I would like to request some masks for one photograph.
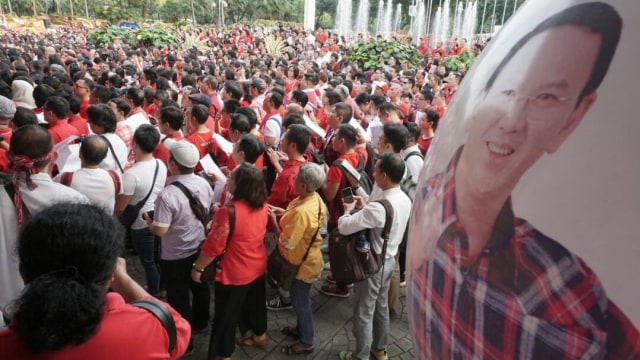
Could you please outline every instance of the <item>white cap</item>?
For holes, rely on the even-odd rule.
[[[189,142],[185,140],[177,141],[172,139],[168,139],[164,141],[165,147],[169,150],[173,159],[178,163],[183,166],[187,168],[195,168],[198,163],[200,159],[198,150],[196,146]]]

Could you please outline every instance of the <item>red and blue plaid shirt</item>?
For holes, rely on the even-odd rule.
[[[636,328],[606,295],[595,273],[580,259],[554,240],[544,235],[524,220],[514,217],[509,198],[497,218],[492,235],[484,251],[474,259],[469,256],[468,234],[457,218],[454,175],[457,159],[455,155],[446,172],[432,177],[416,194],[414,217],[421,217],[409,239],[411,248],[408,254],[408,285],[409,321],[413,337],[413,355],[419,359],[625,359],[640,358],[640,337]],[[426,257],[411,254],[415,248],[425,249]]]

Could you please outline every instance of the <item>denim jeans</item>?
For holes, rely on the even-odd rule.
[[[297,315],[297,328],[300,343],[308,347],[313,346],[314,334],[313,319],[310,298],[310,292],[311,284],[294,278],[291,282],[290,290],[290,294],[292,305]]]
[[[159,297],[160,283],[160,275],[155,253],[155,238],[147,226],[147,228],[135,230],[131,229],[131,236],[134,247],[139,257],[146,274],[146,281],[149,293],[155,297]]]

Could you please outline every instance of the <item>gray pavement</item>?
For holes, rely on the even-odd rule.
[[[351,320],[353,309],[352,295],[348,298],[330,297],[318,292],[324,281],[319,280],[312,286],[311,295],[315,334],[315,352],[307,356],[296,355],[292,358],[319,359],[339,359],[339,353],[346,350],[353,351],[355,347],[355,339],[351,330],[352,324]],[[291,357],[279,352],[282,346],[290,344],[295,341],[280,333],[280,329],[285,326],[296,326],[296,316],[293,310],[281,310],[279,311],[268,311],[268,331],[269,343],[265,350],[249,347],[237,347],[231,359],[285,359]],[[405,300],[405,289],[401,288],[402,313],[399,319],[391,320],[390,327],[390,336],[387,350],[390,359],[413,359],[412,346],[407,319]],[[195,350],[192,355],[184,357],[184,359],[202,360],[207,359],[207,354],[210,327],[205,333],[194,335]],[[129,255],[127,261],[130,273],[139,283],[144,284],[144,273],[137,256]],[[267,299],[276,293],[267,285]],[[213,300],[215,295],[212,288],[211,318],[213,318]],[[329,271],[323,271],[322,278],[327,275]]]

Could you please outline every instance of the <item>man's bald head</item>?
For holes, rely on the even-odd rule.
[[[80,155],[84,165],[93,166],[97,166],[103,161],[106,156],[108,152],[108,145],[105,139],[100,136],[96,135],[88,135],[82,142],[80,149]]]

